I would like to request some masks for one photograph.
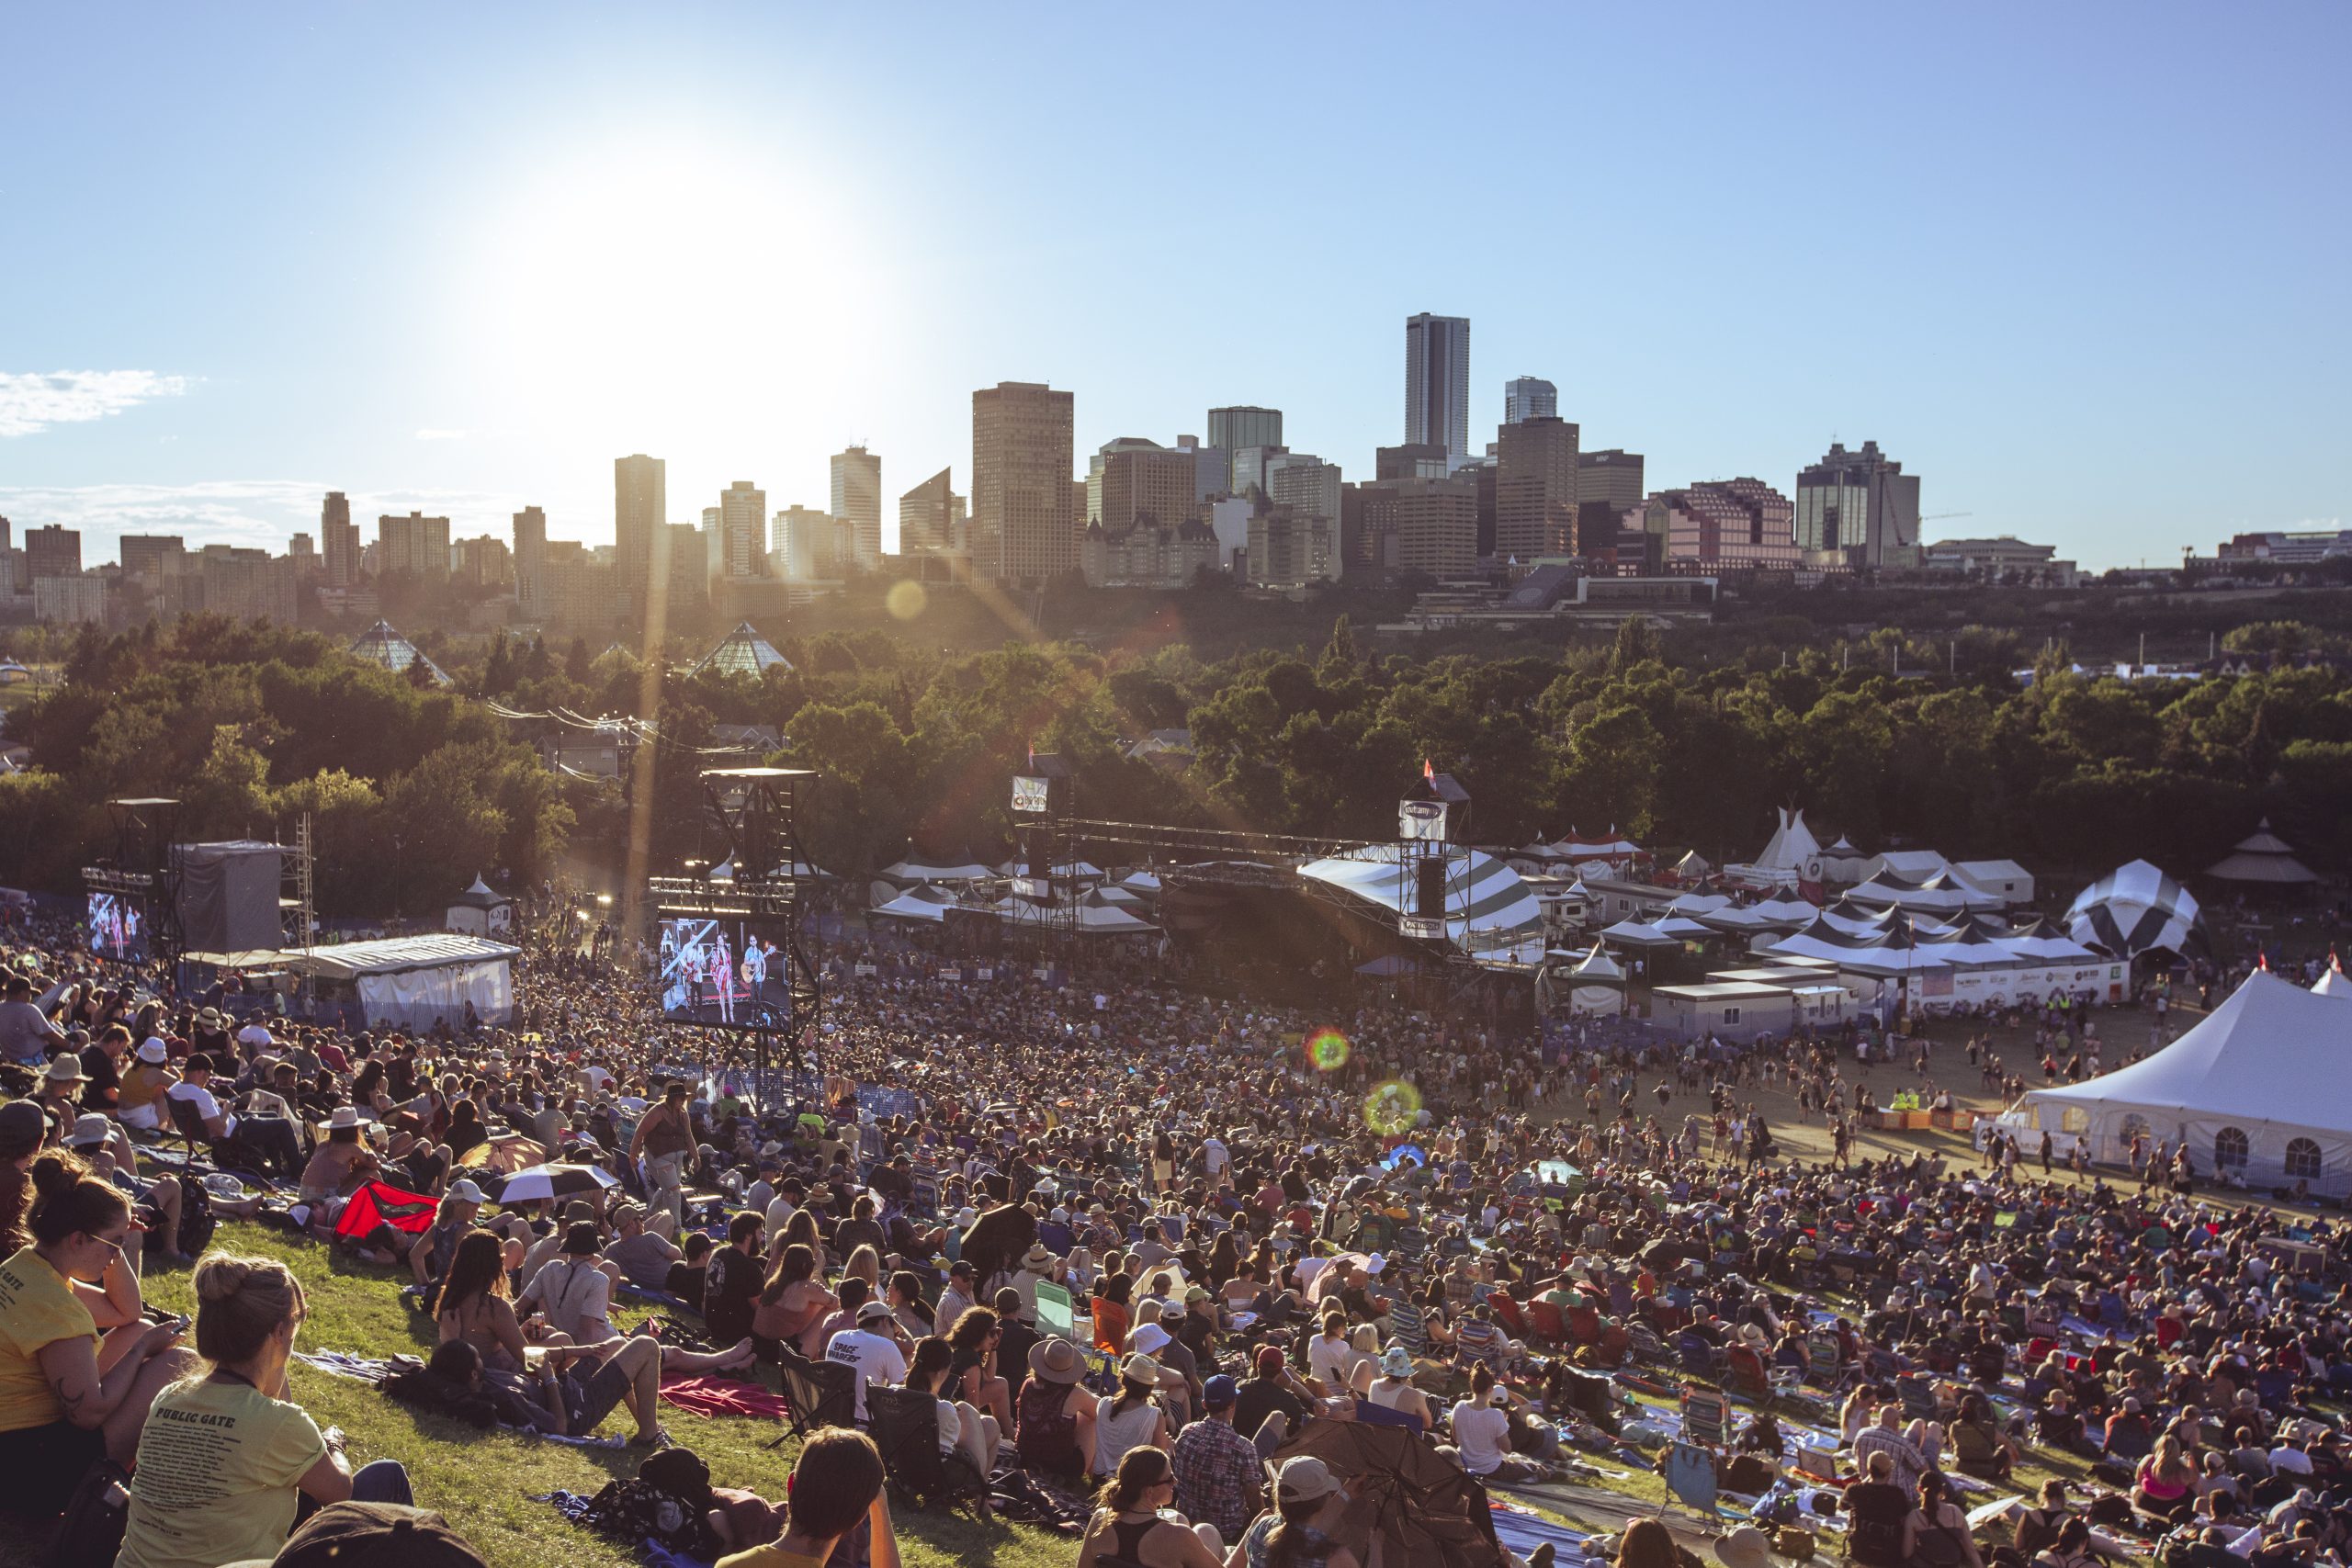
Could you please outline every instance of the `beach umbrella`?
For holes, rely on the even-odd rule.
[[[492,1201],[510,1205],[543,1200],[560,1199],[577,1195],[596,1194],[619,1185],[618,1179],[598,1166],[571,1164],[544,1164],[514,1172],[484,1184]]]

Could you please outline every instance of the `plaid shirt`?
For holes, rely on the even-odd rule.
[[[1260,1474],[1260,1456],[1253,1443],[1228,1423],[1204,1417],[1185,1427],[1175,1440],[1171,1457],[1176,1487],[1175,1506],[1193,1522],[1215,1524],[1225,1541],[1238,1542],[1254,1514],[1250,1487]]]

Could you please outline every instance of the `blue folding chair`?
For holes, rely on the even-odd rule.
[[[1694,1445],[1677,1441],[1666,1450],[1663,1464],[1668,1494],[1657,1513],[1660,1517],[1677,1501],[1713,1523],[1721,1524],[1724,1519],[1720,1508],[1718,1478],[1713,1454]]]

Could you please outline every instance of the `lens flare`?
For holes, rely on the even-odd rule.
[[[1414,1128],[1422,1107],[1422,1097],[1411,1083],[1401,1080],[1390,1080],[1378,1085],[1367,1099],[1364,1108],[1365,1123],[1372,1131],[1384,1136],[1398,1135]]]
[[[886,596],[886,608],[892,616],[902,621],[913,620],[927,608],[927,592],[921,583],[911,580],[901,580],[892,585]]]
[[[1350,1057],[1351,1048],[1346,1037],[1337,1029],[1327,1028],[1314,1033],[1306,1042],[1306,1048],[1308,1060],[1317,1070],[1326,1073],[1334,1072],[1344,1066]]]

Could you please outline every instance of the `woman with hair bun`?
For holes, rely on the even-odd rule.
[[[406,1471],[395,1461],[377,1461],[354,1476],[345,1460],[339,1433],[323,1432],[292,1398],[286,1370],[307,1304],[300,1282],[280,1261],[213,1252],[199,1260],[192,1277],[198,1302],[195,1328],[198,1353],[210,1365],[209,1374],[175,1383],[155,1400],[140,1438],[120,1568],[194,1568],[276,1556],[297,1519],[303,1497],[322,1504],[352,1499],[408,1505],[413,1500]]]
[[[178,1326],[128,1320],[100,1337],[91,1302],[111,1306],[101,1282],[136,1280],[122,1248],[134,1233],[129,1201],[119,1190],[53,1154],[38,1157],[30,1168],[29,1240],[0,1265],[0,1510],[43,1517],[60,1513],[86,1472],[104,1457],[129,1464],[148,1411],[161,1390],[196,1367],[195,1358],[176,1346]]]

